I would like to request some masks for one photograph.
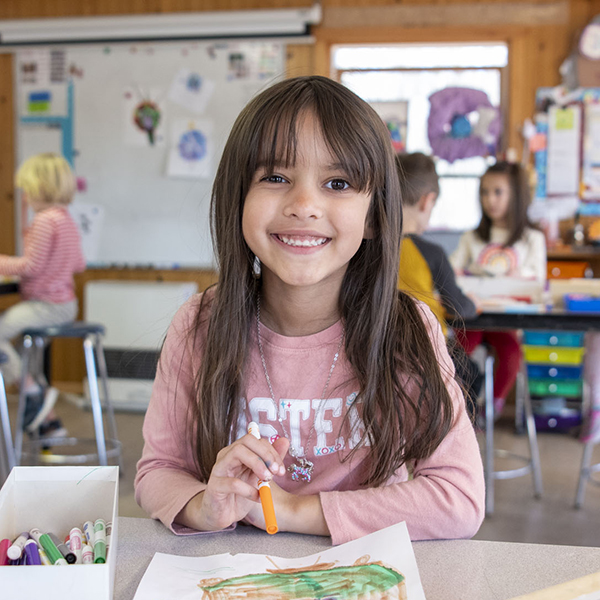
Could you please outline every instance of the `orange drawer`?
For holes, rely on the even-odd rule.
[[[580,278],[586,277],[586,271],[589,272],[590,264],[584,261],[547,261],[547,279],[557,279]]]

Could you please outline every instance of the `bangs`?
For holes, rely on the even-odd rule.
[[[320,127],[316,135],[321,135],[334,160],[344,171],[354,188],[361,192],[370,192],[385,185],[385,169],[387,162],[389,135],[385,126],[373,109],[344,87],[326,87],[320,82],[314,81],[310,83],[298,82],[296,93],[282,95],[272,98],[272,102],[264,104],[261,111],[256,113],[254,144],[250,153],[247,176],[251,178],[260,167],[272,173],[278,166],[289,167],[295,165],[297,154],[298,129],[307,114],[312,113]]]

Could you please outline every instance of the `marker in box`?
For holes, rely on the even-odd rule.
[[[112,528],[112,522],[108,522],[106,525],[106,548],[107,554],[110,547],[111,542]]]
[[[48,558],[44,550],[42,549],[38,549],[40,558],[42,565],[49,566],[53,565],[52,564]]]
[[[2,539],[0,542],[0,566],[4,566],[8,565],[9,560],[7,555],[7,551],[11,544],[11,539]]]
[[[66,544],[62,542],[52,533],[47,533],[59,551],[66,560],[68,564],[74,564],[76,561],[76,555],[67,548]]]
[[[42,534],[39,539],[39,541],[45,551],[48,558],[53,565],[67,565],[67,562],[54,543],[48,534]]]
[[[76,559],[76,563],[81,564],[82,562],[83,535],[81,530],[77,526],[71,529],[69,536],[69,544],[71,552],[75,553]]]
[[[82,563],[85,564],[93,564],[94,560],[94,553],[92,547],[87,544],[84,544],[82,550]]]
[[[42,533],[38,528],[34,528],[29,531],[29,536],[36,541],[37,545],[38,545],[38,549],[43,549],[41,544],[39,540]]]
[[[28,532],[24,532],[16,538],[11,546],[8,548],[7,553],[8,558],[12,560],[17,560],[21,558],[24,546],[26,542],[30,537]]]
[[[104,520],[99,518],[94,522],[94,563],[106,563],[106,526]]]
[[[34,539],[30,539],[25,543],[24,550],[24,554],[26,558],[26,565],[40,565],[42,564],[40,556],[38,549],[37,544]]]
[[[83,526],[83,529],[88,546],[89,544],[93,549],[94,541],[94,523],[91,521],[86,521]]]

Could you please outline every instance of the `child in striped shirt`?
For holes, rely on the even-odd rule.
[[[67,161],[56,154],[47,153],[34,156],[25,161],[16,174],[15,185],[22,190],[22,198],[36,214],[25,235],[23,256],[0,255],[0,275],[19,276],[21,301],[0,314],[0,349],[10,359],[1,368],[7,384],[19,381],[21,365],[20,356],[10,342],[28,328],[60,325],[73,321],[78,310],[74,287],[73,274],[85,270],[85,263],[78,229],[67,208],[75,193],[75,179]],[[58,394],[57,390],[50,386],[40,371],[26,380],[27,403],[24,425],[26,431],[48,437],[55,437],[67,434],[52,410]]]

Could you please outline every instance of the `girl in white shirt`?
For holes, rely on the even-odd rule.
[[[530,195],[527,174],[519,164],[501,161],[490,167],[482,177],[480,185],[480,199],[482,211],[481,220],[476,230],[464,233],[455,252],[449,258],[457,274],[480,276],[506,276],[537,280],[543,283],[546,279],[546,248],[544,235],[534,228],[528,218],[527,211],[530,201]],[[494,347],[497,357],[497,368],[494,382],[495,410],[502,411],[506,396],[514,384],[520,366],[521,350],[515,332],[477,331],[457,332],[457,337],[469,355],[482,341]]]

